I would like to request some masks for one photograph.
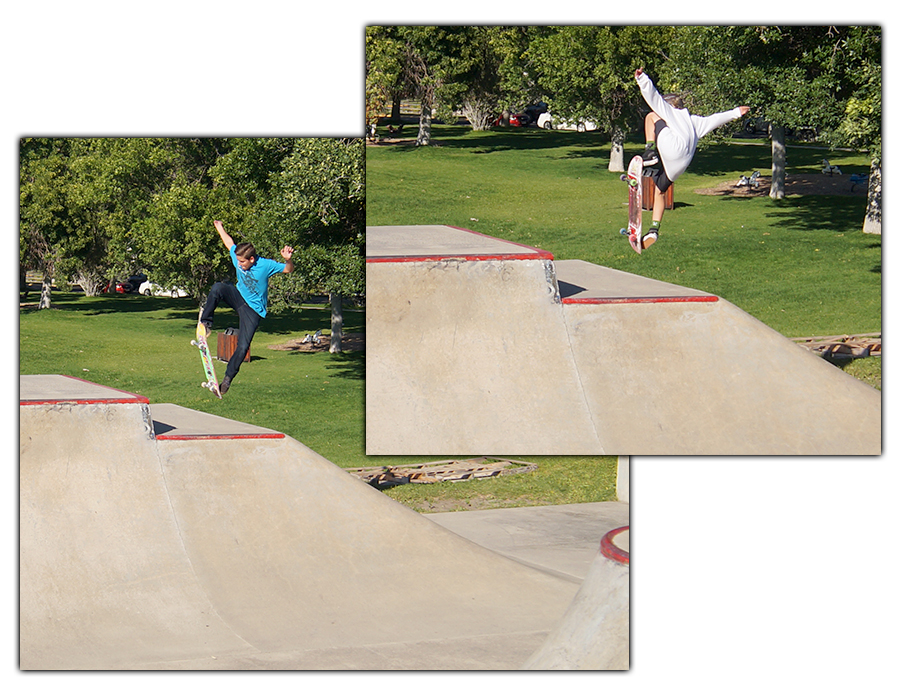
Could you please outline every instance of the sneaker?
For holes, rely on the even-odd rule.
[[[647,249],[647,248],[658,240],[658,231],[651,231],[641,237],[641,245],[643,249]]]
[[[230,386],[232,379],[226,375],[219,386],[219,392],[222,396],[227,392]]]
[[[657,152],[654,146],[648,144],[642,156],[643,162],[643,166],[646,167],[659,163],[659,157]]]

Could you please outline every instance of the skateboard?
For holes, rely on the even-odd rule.
[[[191,340],[191,344],[198,347],[207,381],[200,385],[207,388],[211,391],[220,399],[222,399],[215,373],[214,366],[207,342],[206,331],[206,327],[198,321],[195,340]]]
[[[629,185],[628,200],[628,227],[620,230],[621,234],[628,236],[629,242],[636,253],[641,254],[642,250],[641,242],[642,238],[642,186],[643,160],[641,156],[637,155],[630,161],[627,173],[619,177]]]

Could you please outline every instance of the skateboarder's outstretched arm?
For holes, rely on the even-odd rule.
[[[235,244],[233,238],[225,231],[224,226],[222,222],[218,220],[214,220],[214,225],[222,241],[229,251]]]
[[[280,251],[281,255],[285,260],[285,267],[282,273],[291,273],[294,269],[294,263],[292,259],[292,255],[294,250],[291,246],[286,246]]]

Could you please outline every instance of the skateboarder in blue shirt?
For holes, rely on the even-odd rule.
[[[219,386],[220,393],[224,395],[238,372],[260,322],[267,312],[269,278],[279,273],[291,273],[295,267],[292,260],[293,248],[286,245],[280,253],[285,263],[258,256],[252,244],[245,242],[236,245],[221,221],[215,220],[214,225],[222,241],[228,250],[237,273],[237,284],[218,282],[213,285],[200,318],[210,335],[214,311],[220,303],[230,307],[239,314],[239,334],[237,346],[227,365],[224,378]]]

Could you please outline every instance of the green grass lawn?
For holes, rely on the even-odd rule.
[[[789,337],[873,332],[881,330],[881,237],[861,233],[865,198],[841,196],[790,196],[781,200],[700,195],[694,192],[757,170],[769,176],[772,159],[768,142],[717,144],[699,152],[687,172],[675,184],[675,209],[666,212],[660,241],[647,253],[637,256],[618,232],[627,219],[626,190],[617,172],[608,172],[609,142],[602,134],[513,129],[477,133],[464,126],[435,126],[435,147],[418,148],[410,144],[376,146],[367,148],[367,225],[447,224],[546,249],[558,259],[576,258],[717,294]],[[788,147],[789,172],[819,172],[823,157],[842,168],[845,174],[869,171],[865,155],[799,147]],[[626,159],[643,150],[643,143],[626,143]]]

